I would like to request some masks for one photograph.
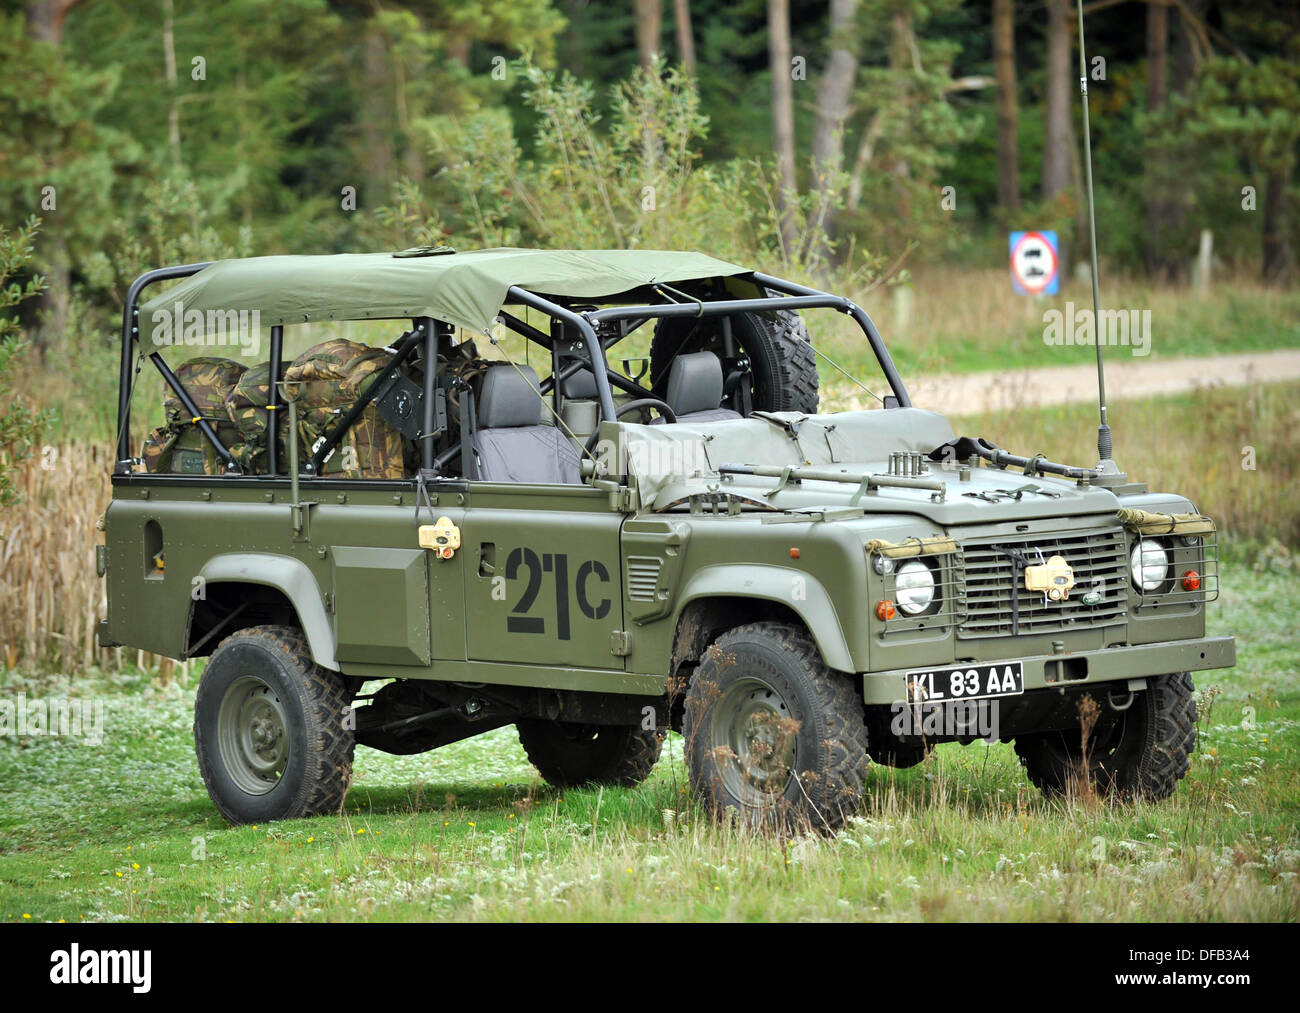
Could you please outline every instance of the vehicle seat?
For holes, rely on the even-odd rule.
[[[598,400],[598,393],[596,379],[591,369],[583,368],[561,381],[561,391],[564,399],[585,400]]]
[[[484,481],[540,483],[581,484],[579,450],[556,426],[539,424],[540,393],[536,371],[526,366],[516,368],[509,363],[490,366],[484,373],[479,392],[472,444],[475,466],[474,477]]]
[[[679,422],[708,422],[739,419],[743,416],[732,410],[720,407],[723,396],[723,379],[721,362],[714,353],[707,351],[677,355],[670,367],[667,387],[664,399],[674,411]],[[654,424],[663,420],[655,419]]]

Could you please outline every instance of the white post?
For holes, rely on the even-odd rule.
[[[913,301],[913,291],[908,285],[896,285],[893,290],[894,330],[899,334],[903,334],[908,331],[912,315]]]
[[[1212,231],[1204,228],[1200,234],[1199,248],[1195,272],[1195,283],[1197,291],[1202,295],[1208,294],[1211,283],[1212,251]]]

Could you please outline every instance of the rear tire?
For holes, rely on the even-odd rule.
[[[1138,693],[1132,703],[1092,745],[1087,772],[1095,791],[1102,796],[1156,802],[1170,797],[1189,769],[1196,742],[1196,707],[1191,674],[1183,672],[1151,678],[1147,689]],[[1031,782],[1049,797],[1062,797],[1076,790],[1083,776],[1080,733],[1073,731],[1018,736],[1014,746]]]
[[[809,633],[800,626],[776,622],[760,622],[736,628],[721,636],[705,651],[686,695],[683,730],[692,789],[717,818],[733,813],[747,825],[780,830],[835,829],[859,807],[869,761],[862,701],[849,676],[826,667]]]
[[[343,677],[314,663],[303,632],[293,627],[268,625],[244,629],[225,638],[214,652],[204,672],[196,698],[194,730],[199,767],[211,799],[225,820],[235,825],[339,812],[350,785],[355,739],[345,720],[352,696]]]
[[[764,314],[754,313],[733,316],[733,336],[739,348],[749,359],[752,381],[752,406],[754,410],[817,413],[819,376],[806,325],[795,311],[781,310]],[[651,387],[659,390],[676,355],[709,349],[723,357],[722,326],[717,318],[690,319],[666,318],[657,324],[651,346]],[[774,292],[764,291],[764,296],[775,296]]]
[[[642,729],[638,726],[591,725],[535,719],[517,721],[518,736],[529,760],[553,787],[592,785],[635,787],[648,777],[659,757],[664,737],[663,731]]]

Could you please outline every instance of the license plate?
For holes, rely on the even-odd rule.
[[[1019,661],[965,666],[957,666],[907,672],[905,676],[908,702],[984,699],[1023,694],[1024,690],[1023,664]]]

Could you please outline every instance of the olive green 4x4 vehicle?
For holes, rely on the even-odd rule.
[[[1013,741],[1031,780],[1047,793],[1067,792],[1080,777],[1115,795],[1163,799],[1186,772],[1195,739],[1192,671],[1233,665],[1233,639],[1205,637],[1206,604],[1216,595],[1215,528],[1187,499],[1130,482],[1106,456],[1092,469],[1013,455],[980,438],[958,437],[943,417],[914,406],[873,323],[853,302],[695,253],[639,251],[416,250],[392,254],[270,257],[160,268],[134,282],[124,310],[118,458],[99,561],[110,601],[99,642],[206,661],[193,726],[200,769],[217,809],[235,824],[337,811],[348,789],[355,745],[409,755],[513,723],[531,761],[552,785],[637,784],[651,772],[669,728],[682,732],[692,788],[710,809],[759,824],[836,826],[860,803],[870,761],[908,767],[939,742]],[[873,410],[818,412],[817,348],[802,320],[816,310],[858,330],[879,367],[881,397]],[[162,401],[166,416],[150,433],[139,421]],[[147,357],[165,382],[139,383]]]

